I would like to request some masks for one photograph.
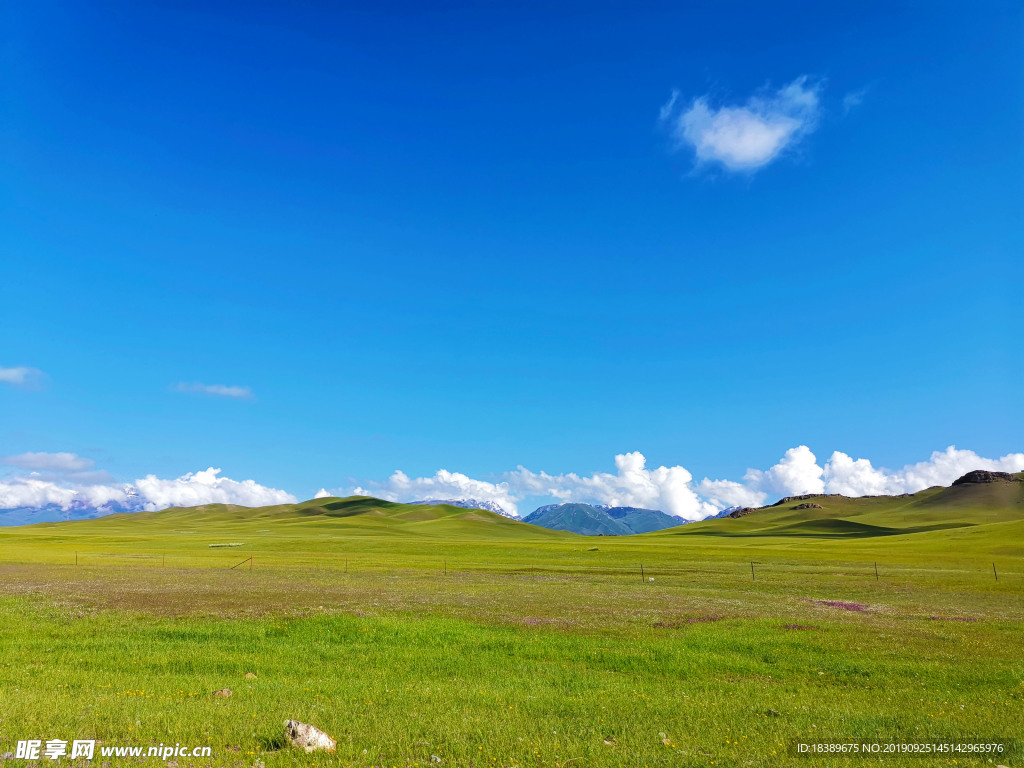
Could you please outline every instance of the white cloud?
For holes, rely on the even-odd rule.
[[[324,488],[322,488],[312,497],[315,499],[328,498],[333,496],[333,494],[329,492]]]
[[[749,488],[768,494],[782,496],[824,493],[823,468],[817,464],[815,456],[807,446],[801,445],[788,450],[779,462],[767,470],[749,469],[744,477],[745,485]]]
[[[68,452],[49,453],[45,452],[28,452],[22,454],[5,457],[0,461],[4,465],[16,467],[23,469],[64,473],[85,471],[94,468],[94,461]]]
[[[0,509],[4,509],[16,507],[42,507],[50,505],[56,505],[64,509],[69,508],[76,499],[77,495],[74,489],[61,486],[53,482],[40,480],[32,477],[20,477],[9,480],[0,481]]]
[[[868,459],[853,459],[844,452],[835,451],[826,464],[823,472],[827,490],[831,493],[837,493],[848,496],[877,495],[899,493],[903,491],[893,491],[893,478],[884,471],[874,468]]]
[[[996,459],[985,458],[970,450],[960,450],[951,445],[944,451],[935,451],[927,461],[907,465],[900,470],[894,471],[873,467],[868,459],[853,459],[846,454],[838,451],[834,452],[824,468],[827,492],[852,496],[912,493],[934,486],[948,486],[955,480],[970,471],[978,469],[993,471],[1012,472],[1024,472],[1024,453],[1012,453]]]
[[[821,83],[812,81],[808,76],[802,76],[776,91],[756,94],[741,105],[713,107],[708,96],[697,97],[685,110],[678,109],[678,93],[673,91],[672,98],[660,109],[660,122],[667,125],[678,148],[689,146],[694,152],[698,166],[716,162],[731,171],[754,171],[773,161],[785,151],[794,147],[816,128],[821,111],[820,100]]]
[[[237,399],[253,399],[254,395],[250,387],[233,385],[209,385],[198,383],[186,383],[182,382],[175,385],[174,389],[178,392],[207,395]]]
[[[712,480],[705,478],[698,487],[698,492],[712,504],[719,509],[737,506],[742,507],[756,507],[764,504],[768,495],[764,492],[735,481],[725,480]]]
[[[236,481],[219,475],[222,470],[211,467],[206,470],[190,473],[173,480],[160,479],[151,474],[133,483],[144,500],[147,509],[161,509],[171,506],[193,506],[211,503],[236,504],[250,507],[292,503],[297,500],[294,496],[284,491],[263,486],[252,480]]]
[[[44,374],[36,368],[22,366],[8,368],[4,367],[0,367],[0,383],[4,383],[23,388],[36,388],[41,382]]]
[[[844,114],[848,114],[852,110],[860,106],[863,102],[867,92],[867,88],[862,88],[858,90],[846,93],[843,98],[842,103]]]
[[[516,472],[506,474],[509,484],[523,495],[548,495],[563,501],[585,502],[609,505],[659,509],[687,520],[701,519],[718,510],[700,498],[691,485],[693,475],[682,466],[662,466],[647,470],[645,457],[640,451],[615,455],[616,474],[598,472],[588,476],[580,476],[574,473],[555,475],[536,473],[521,467]]]
[[[373,484],[369,489],[359,487],[352,489],[351,494],[373,496],[392,501],[411,501],[428,498],[463,500],[468,499],[494,502],[507,512],[518,515],[516,502],[522,497],[514,493],[507,482],[494,483],[471,478],[464,474],[441,469],[430,477],[410,478],[400,470],[396,471],[383,483]]]
[[[211,468],[203,471],[187,474],[175,479],[162,479],[151,474],[130,484],[78,482],[79,474],[73,472],[65,478],[47,477],[34,472],[29,475],[0,479],[0,508],[57,506],[65,510],[77,507],[101,507],[108,504],[115,504],[127,509],[159,510],[172,506],[192,506],[211,503],[222,503],[246,506],[261,506],[295,502],[296,498],[287,492],[261,485],[252,480],[237,481],[220,476],[221,469]]]
[[[646,458],[638,451],[615,456],[616,473],[596,473],[584,477],[573,473],[553,475],[544,472],[536,473],[522,467],[499,476],[496,482],[473,479],[461,473],[440,470],[431,477],[411,478],[401,471],[396,471],[386,482],[373,484],[368,488],[356,487],[351,493],[376,496],[394,501],[411,501],[424,498],[474,499],[494,502],[510,513],[518,515],[518,504],[525,496],[549,496],[564,502],[579,502],[660,509],[688,520],[700,519],[718,510],[713,505],[700,499],[691,486],[692,475],[681,466],[646,469]]]

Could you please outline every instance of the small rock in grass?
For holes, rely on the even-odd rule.
[[[603,738],[603,743],[604,745],[613,746],[616,744],[616,740],[613,737]]]
[[[335,740],[319,729],[311,725],[292,720],[285,721],[284,737],[287,743],[294,747],[303,749],[307,752],[322,750],[334,753],[336,748]]]
[[[223,698],[228,698],[232,696],[233,692],[230,688],[225,688],[213,692],[213,696]]]
[[[430,757],[431,762],[434,763],[440,764],[442,761],[440,757],[432,754]]]
[[[257,679],[257,675],[252,672],[248,672],[244,674],[245,679],[253,680]]]

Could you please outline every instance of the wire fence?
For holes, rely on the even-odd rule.
[[[691,559],[679,563],[656,559],[628,563],[622,562],[587,563],[539,554],[535,559],[523,558],[515,561],[468,559],[429,555],[395,555],[323,552],[248,552],[241,548],[217,548],[201,550],[145,551],[141,552],[78,550],[63,558],[47,558],[46,563],[93,567],[189,569],[205,568],[248,571],[308,570],[371,575],[433,574],[450,577],[491,575],[505,577],[580,579],[625,579],[647,584],[690,582],[726,578],[761,584],[801,578],[823,577],[889,584],[896,582],[960,581],[983,582],[1014,589],[1023,583],[1017,562],[1010,562],[1013,567],[977,560],[951,560],[929,563],[787,559],[732,560],[723,558]],[[3,556],[1,562],[31,562]]]

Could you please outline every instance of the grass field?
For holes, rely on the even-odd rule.
[[[853,765],[864,759],[793,756],[795,742],[832,739],[1019,739],[1024,725],[1024,506],[1020,483],[998,488],[932,490],[901,499],[819,499],[822,509],[781,508],[634,537],[584,537],[527,526],[483,511],[394,505],[359,498],[253,510],[216,506],[0,530],[0,755],[21,739],[97,739],[106,745],[208,744],[212,758],[177,758],[178,765],[423,766],[522,766],[670,766]],[[313,723],[338,739],[334,756],[282,749],[280,737],[286,717]],[[885,765],[1020,765],[1020,752],[992,757],[871,758]],[[115,765],[161,761],[96,757]],[[232,688],[230,699],[211,693]]]

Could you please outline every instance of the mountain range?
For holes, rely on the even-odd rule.
[[[627,535],[650,532],[675,527],[686,523],[683,519],[660,511],[641,508],[602,506],[579,503],[563,503],[540,507],[522,520],[527,523],[554,530],[563,530],[585,535]]]
[[[1019,520],[1024,514],[1024,473],[1011,474],[978,470],[966,474],[948,487],[938,486],[914,493],[895,496],[853,497],[821,494],[788,497],[762,508],[730,508],[696,524],[657,510],[576,503],[544,505],[522,519],[508,513],[492,502],[473,500],[425,500],[406,505],[364,497],[316,499],[296,505],[250,508],[232,505],[203,505],[203,509],[224,508],[233,514],[258,518],[268,510],[302,510],[302,515],[349,516],[353,508],[379,516],[386,509],[391,519],[416,520],[425,514],[451,525],[456,520],[498,533],[497,521],[502,534],[528,535],[537,528],[588,535],[617,536],[656,532],[725,536],[772,535],[850,536],[877,535],[948,528],[985,522]],[[129,493],[125,501],[94,506],[78,500],[65,509],[57,505],[0,509],[0,527],[83,520],[113,516],[125,521],[138,515],[139,519],[177,514],[178,508],[159,512],[145,511],[142,497]]]
[[[96,505],[80,500],[73,500],[66,508],[55,504],[49,504],[37,507],[23,506],[0,509],[0,526],[15,526],[96,518],[116,513],[127,512],[139,512],[145,510],[145,500],[130,486],[125,486],[127,496],[123,502],[114,501]]]

